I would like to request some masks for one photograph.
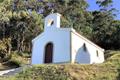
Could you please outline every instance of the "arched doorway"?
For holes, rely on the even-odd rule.
[[[48,43],[45,47],[45,52],[44,63],[52,63],[53,55],[53,44],[52,43]]]

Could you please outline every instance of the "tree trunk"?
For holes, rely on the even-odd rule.
[[[24,37],[24,35],[21,40],[21,46],[20,47],[22,52],[25,51],[24,44],[24,39],[25,41]]]
[[[17,48],[18,52],[22,52],[20,50],[20,38],[18,36],[17,43]]]

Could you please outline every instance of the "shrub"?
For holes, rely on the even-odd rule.
[[[51,66],[46,65],[42,66],[35,66],[31,68],[29,68],[25,70],[24,70],[16,76],[16,79],[25,80],[71,80],[71,78],[69,74],[70,73],[67,73],[64,69],[64,68],[57,66]]]

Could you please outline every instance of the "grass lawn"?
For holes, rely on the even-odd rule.
[[[18,74],[13,76],[9,76],[1,77],[0,80],[120,80],[120,51],[107,51],[106,56],[105,54],[106,60],[104,63],[100,64],[83,65],[79,64],[57,64],[41,65],[37,65],[30,67],[26,68],[25,67],[23,71]]]

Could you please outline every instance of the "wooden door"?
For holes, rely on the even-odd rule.
[[[45,47],[45,56],[44,63],[52,63],[53,55],[53,44],[52,43],[48,43]]]

